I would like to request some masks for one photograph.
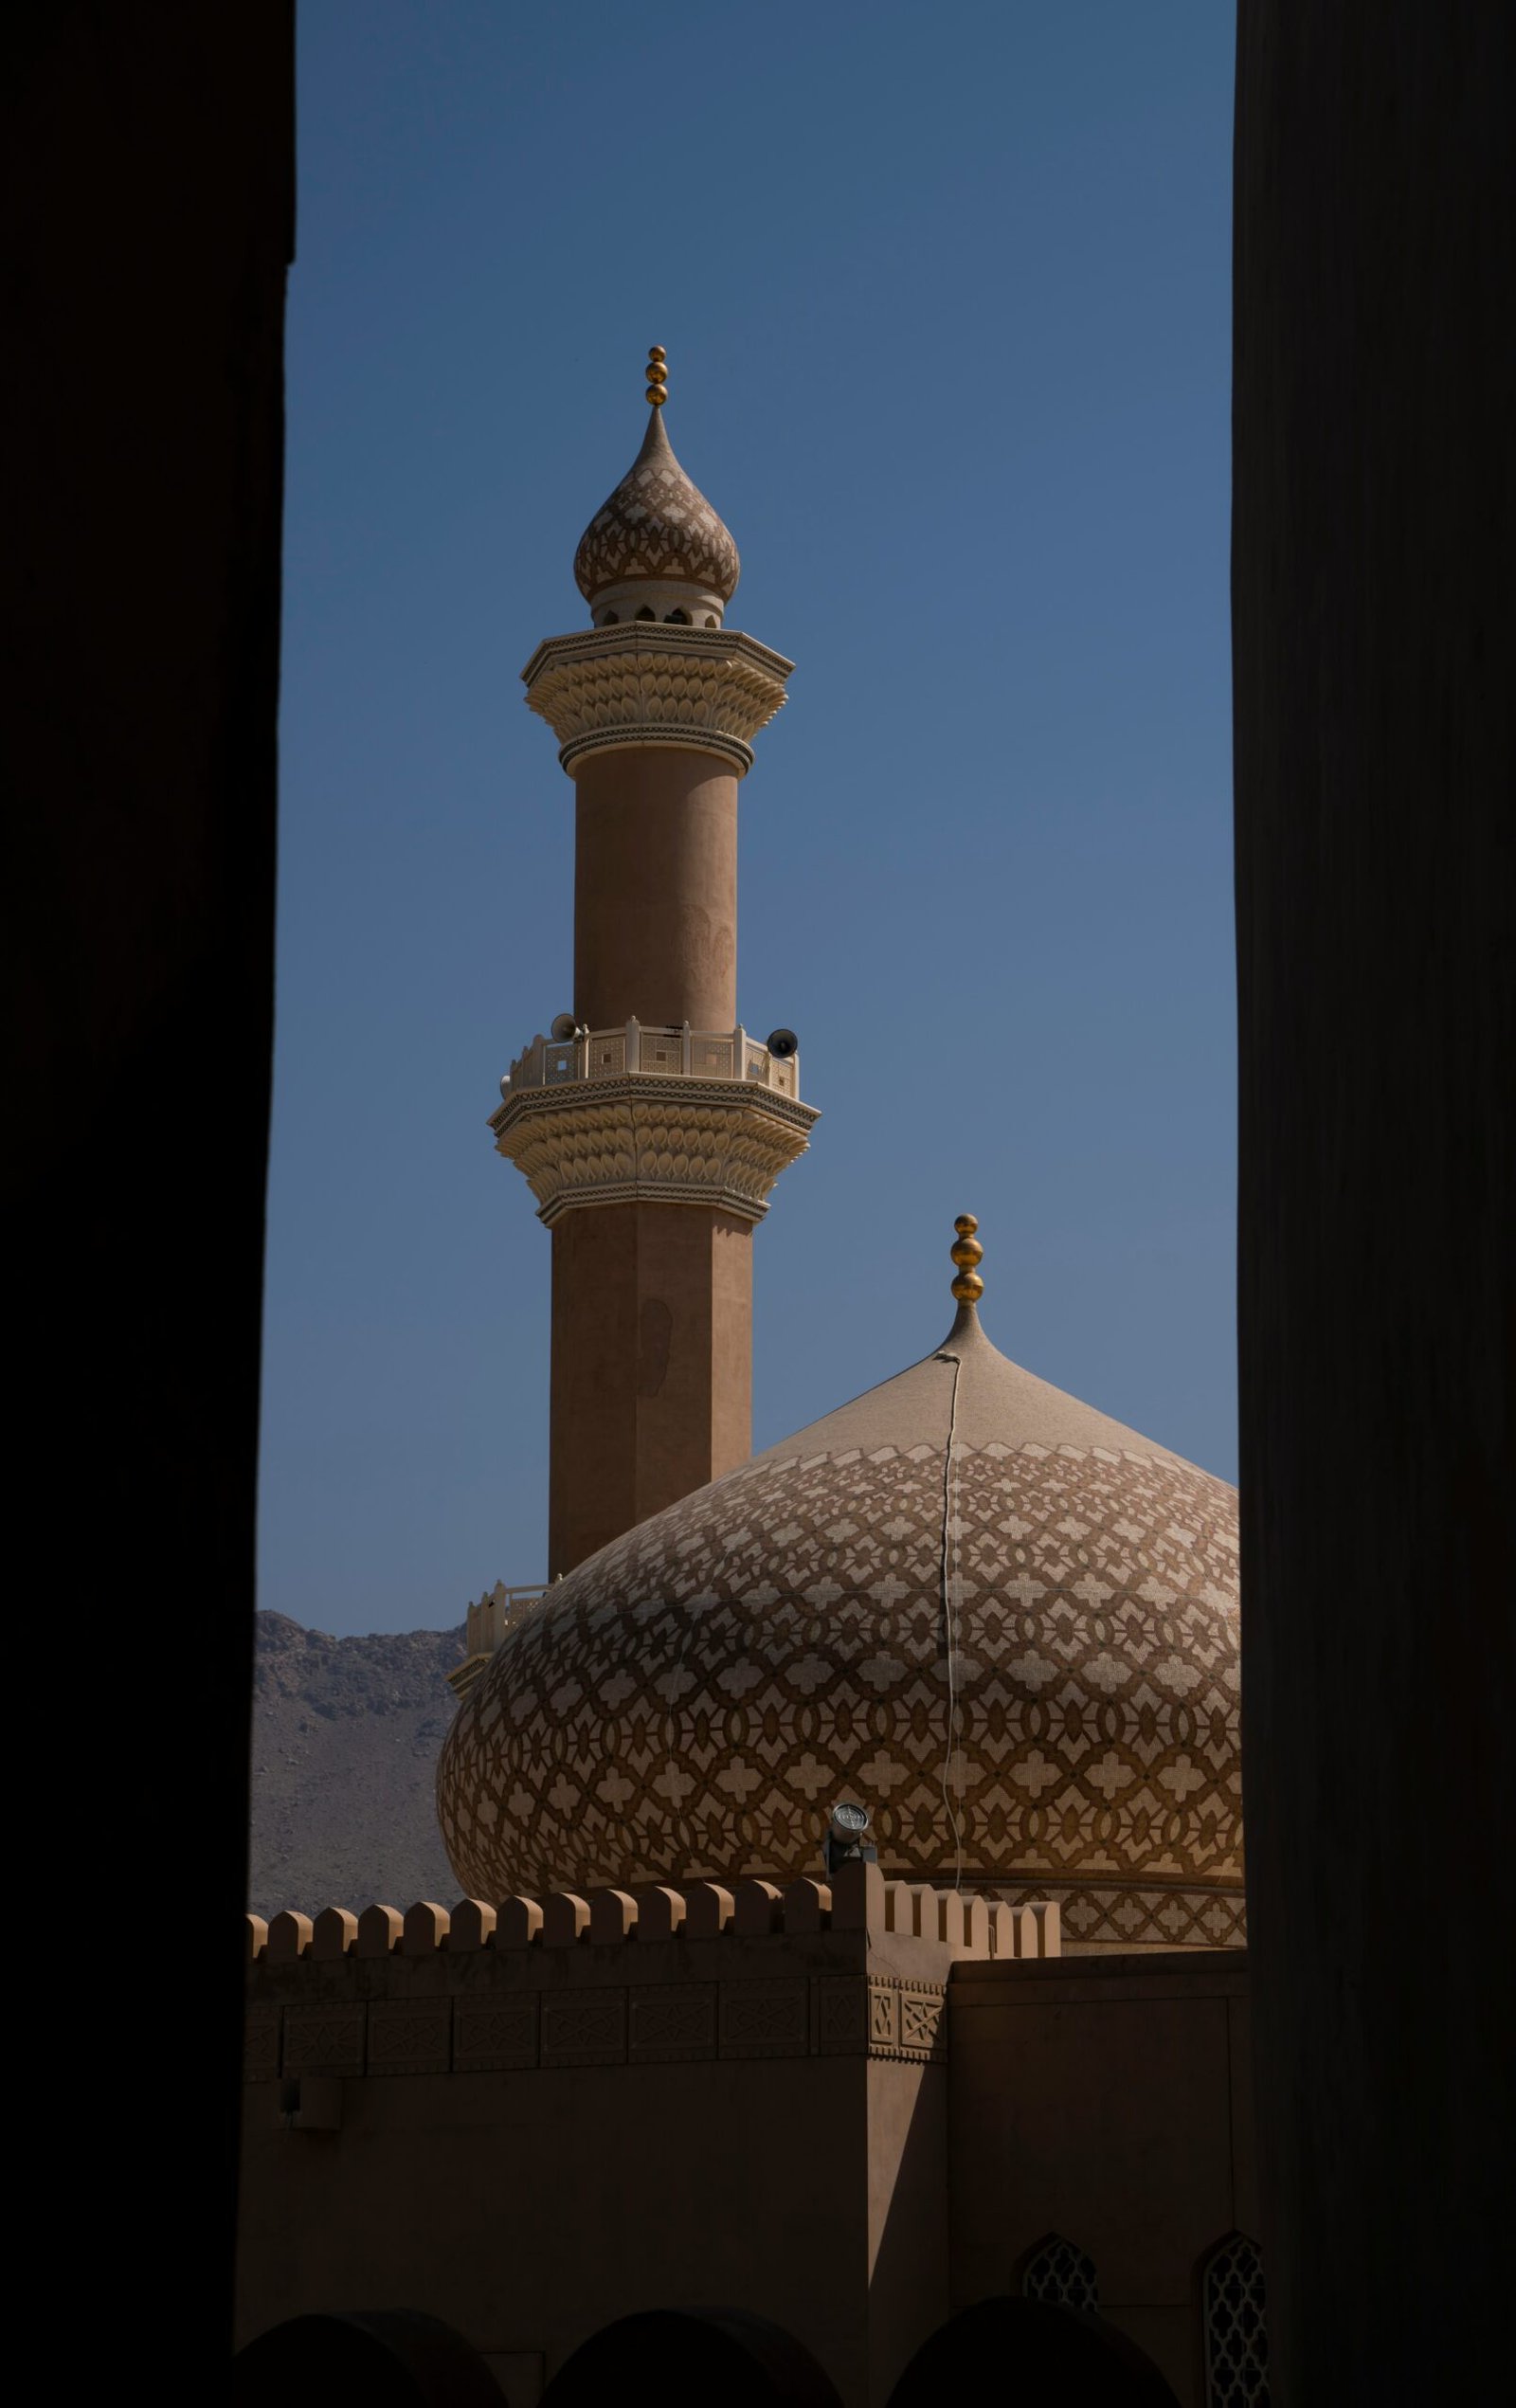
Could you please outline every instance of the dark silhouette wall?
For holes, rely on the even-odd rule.
[[[1508,0],[1384,0],[1344,8],[1241,0],[1236,89],[1234,617],[1241,1101],[1240,1289],[1246,1817],[1258,2103],[1276,2403],[1487,2397],[1507,2354],[1495,2328],[1508,2318],[1513,1506],[1510,1441],[1513,1024],[1511,621],[1512,20]]]
[[[45,2345],[73,2351],[86,2384],[134,2375],[171,2396],[200,2394],[229,2344],[264,1168],[269,1092],[285,274],[293,245],[293,10],[289,0],[242,7],[49,0],[7,21],[6,218],[14,268],[8,332],[5,754],[10,901],[9,1259],[14,1284],[10,1705],[17,1730],[43,1747],[25,1828],[52,1898],[80,1900],[80,1957],[45,1968],[46,2155],[26,2160],[12,2206],[29,2220],[40,2199],[36,2164],[57,2173],[67,2212],[48,2244],[81,2309]],[[111,1958],[112,1913],[156,1908],[167,1937],[191,1899],[205,1938],[190,1995],[171,2005],[149,1954]],[[153,2084],[118,2083],[116,2069],[148,2062],[161,2070]],[[29,1665],[22,1622],[43,1641]]]

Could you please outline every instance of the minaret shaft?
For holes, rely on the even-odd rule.
[[[737,779],[732,768],[712,754],[668,746],[631,746],[591,754],[575,764],[576,803],[574,1012],[590,1028],[617,1026],[635,1017],[642,1023],[728,1031],[736,1023]]]
[[[552,1228],[552,1336],[549,1578],[556,1577],[647,1517],[745,1459],[750,1450],[751,1222],[726,1212],[689,1205],[630,1203],[567,1213]]]
[[[787,1030],[757,1044],[739,1022],[736,987],[738,781],[752,765],[752,740],[782,706],[791,662],[723,622],[740,570],[733,539],[676,461],[662,425],[667,367],[655,347],[648,371],[649,428],[636,462],[581,538],[574,570],[593,625],[539,644],[523,673],[531,706],[552,728],[576,791],[574,1005],[514,1061],[491,1124],[499,1152],[522,1169],[553,1239],[549,1579],[745,1460],[750,1450],[752,1236],[779,1173],[805,1149],[816,1110],[801,1101],[795,1039]]]

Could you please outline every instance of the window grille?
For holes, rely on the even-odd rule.
[[[1020,2287],[1022,2295],[1088,2313],[1098,2313],[1099,2300],[1095,2267],[1092,2259],[1064,2237],[1053,2234],[1038,2246],[1022,2265]]]
[[[1268,2408],[1269,2396],[1266,2302],[1261,2253],[1256,2243],[1238,2233],[1221,2242],[1206,2260],[1201,2280],[1207,2408]]]

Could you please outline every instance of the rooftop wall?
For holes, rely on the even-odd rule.
[[[1243,2101],[1245,1965],[1234,1951],[1062,1959],[1056,1911],[885,1880],[875,1865],[851,1864],[832,1882],[690,1884],[647,1891],[285,1913],[249,1928],[243,2334],[332,2303],[397,2298],[456,2325],[491,2360],[514,2408],[531,2408],[542,2383],[588,2333],[618,2316],[684,2299],[723,2299],[780,2322],[825,2363],[849,2408],[882,2408],[902,2365],[956,2303],[1014,2285],[1019,2258],[1055,2228],[1095,2260],[1103,2310],[1160,2358],[1183,2401],[1199,2399],[1192,2286],[1200,2255],[1252,2214]]]
[[[1011,1908],[952,1892],[883,1881],[875,1866],[845,1866],[834,1885],[804,1879],[782,1889],[763,1881],[661,1888],[639,1896],[615,1890],[444,1906],[421,1900],[405,1910],[387,1905],[246,1918],[249,1981],[245,2071],[248,2081],[329,2081],[391,2073],[444,2073],[724,2057],[852,2055],[937,2061],[946,2048],[946,1979],[957,1961],[1056,1957],[1060,1944],[1056,1907]],[[292,2097],[285,2111],[295,2118],[313,2110]]]

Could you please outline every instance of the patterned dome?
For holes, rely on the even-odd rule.
[[[731,601],[740,575],[738,550],[728,529],[678,463],[663,427],[661,406],[651,409],[647,432],[635,462],[586,529],[575,557],[575,578],[589,605],[609,588],[638,578],[686,584]]]
[[[828,1808],[843,1795],[866,1803],[886,1874],[1061,1900],[1067,1940],[1089,1946],[1227,1945],[1242,1938],[1236,1499],[1232,1488],[1019,1368],[993,1348],[967,1304],[940,1349],[918,1365],[668,1509],[577,1566],[514,1624],[450,1729],[439,1769],[439,1811],[451,1863],[465,1891],[478,1896],[755,1875],[778,1881],[818,1873]]]

